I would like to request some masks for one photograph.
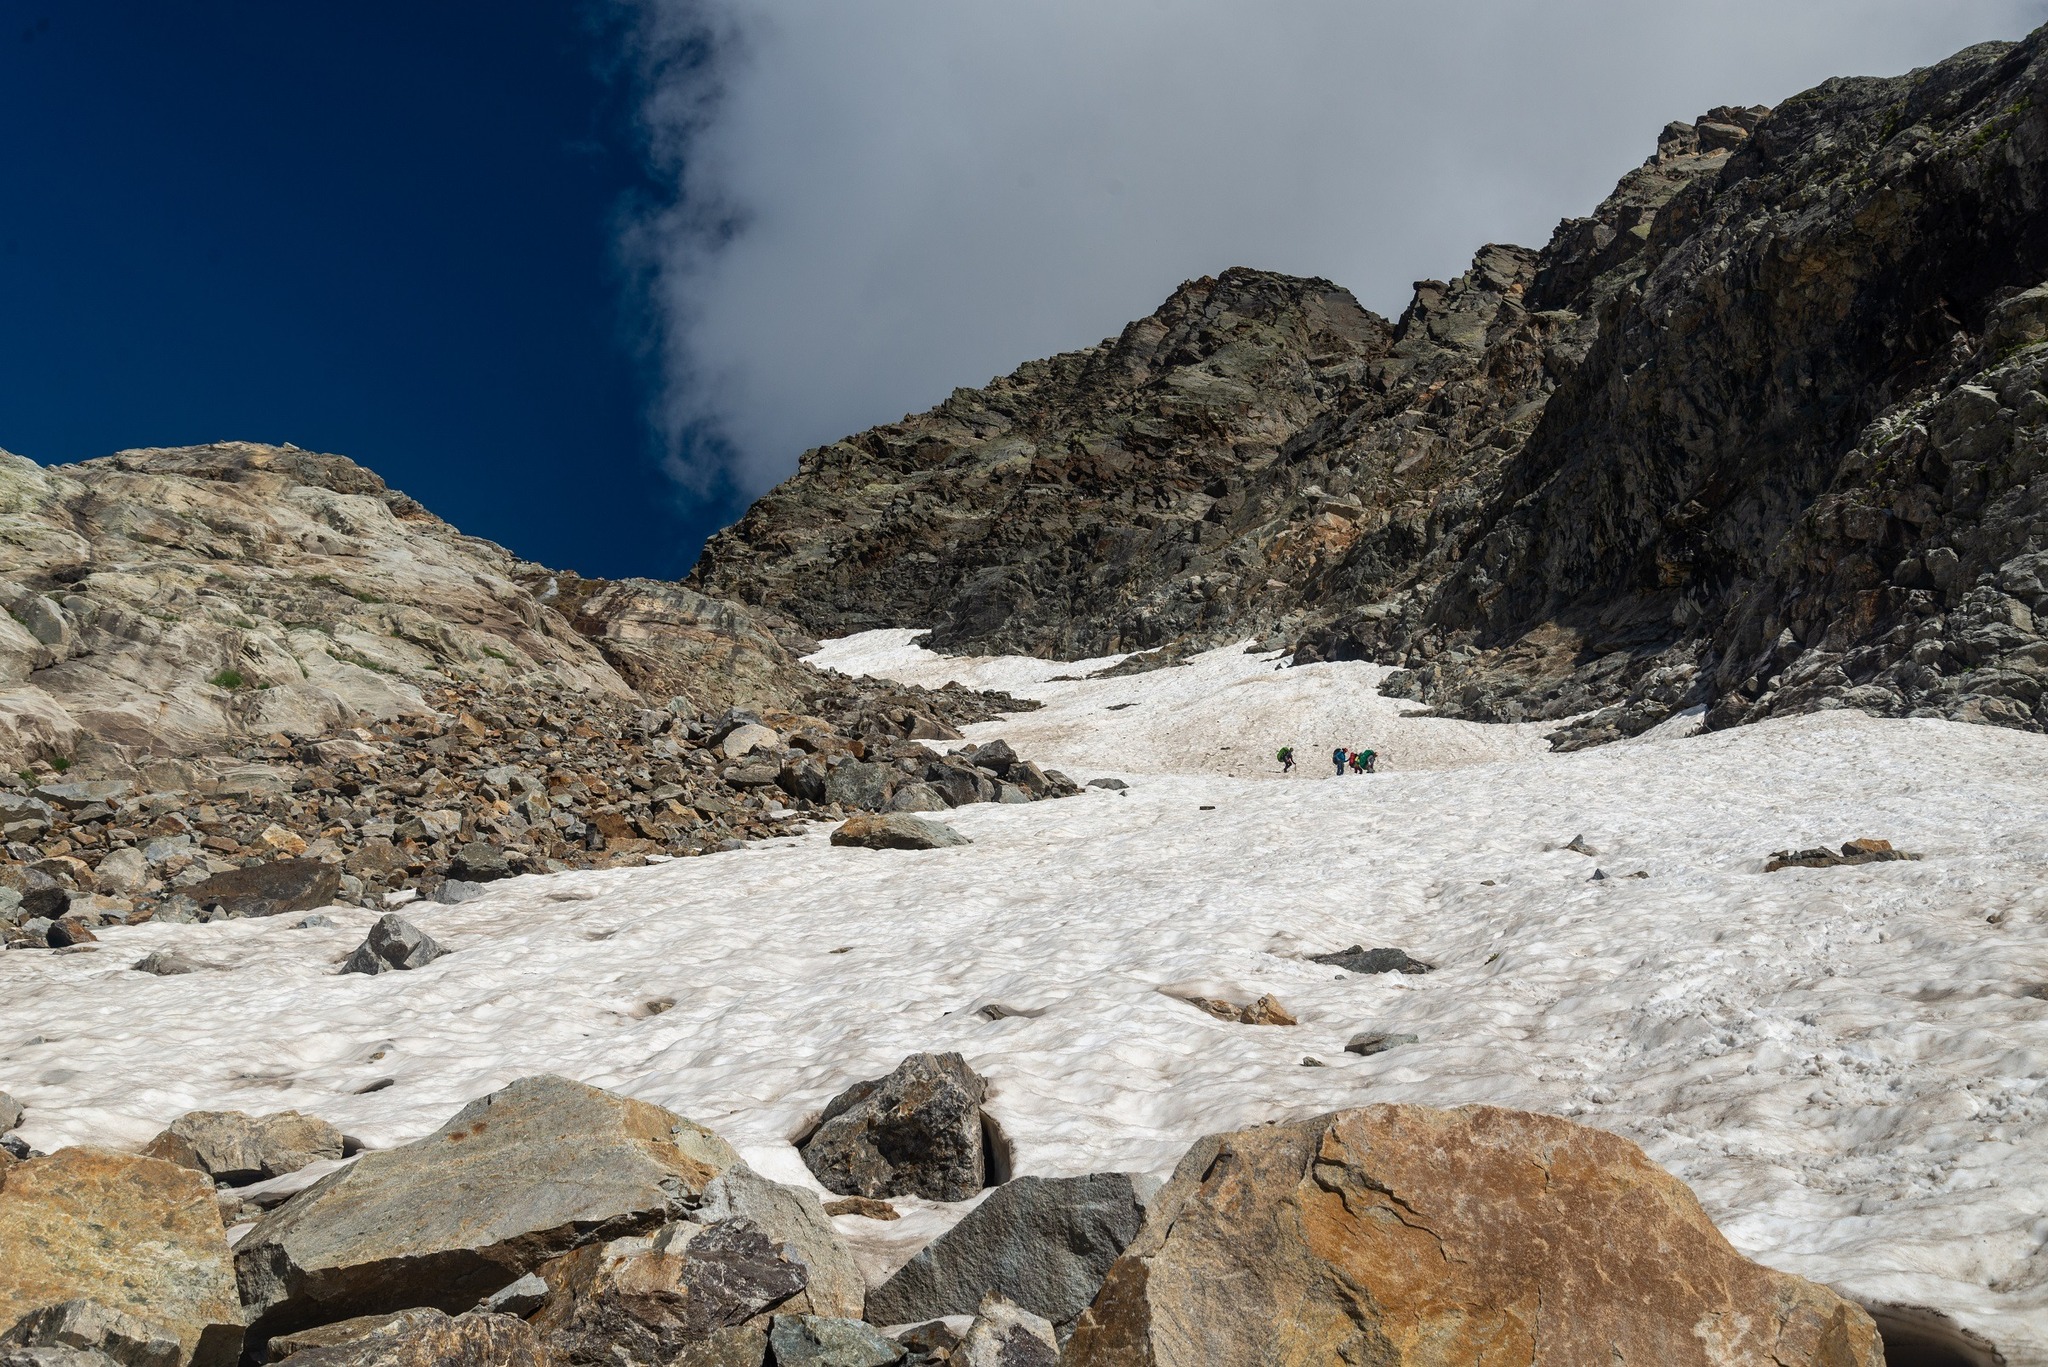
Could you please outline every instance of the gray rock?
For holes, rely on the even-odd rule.
[[[955,1226],[925,1248],[867,1298],[867,1317],[878,1323],[895,1324],[975,1312],[992,1292],[1057,1325],[1071,1324],[1094,1299],[1109,1269],[1141,1228],[1145,1212],[1128,1174],[1103,1173],[1071,1178],[1020,1177],[1001,1185]]]
[[[304,918],[294,924],[292,928],[302,929],[319,928],[337,928],[341,924],[332,917],[319,913],[315,913]]]
[[[804,1289],[804,1271],[787,1250],[746,1220],[729,1220],[714,1225],[676,1224],[651,1239],[631,1238],[577,1250],[548,1264],[541,1275],[550,1285],[549,1297],[530,1322],[542,1333],[553,1360],[568,1367],[607,1367],[616,1363],[666,1363],[681,1349],[785,1304]]]
[[[267,1346],[268,1361],[276,1362],[309,1349],[324,1348],[355,1342],[388,1327],[431,1322],[442,1312],[434,1311],[407,1310],[353,1317],[271,1337]]]
[[[385,913],[374,925],[363,942],[345,961],[342,968],[343,973],[381,974],[388,971],[417,969],[451,952],[396,913]]]
[[[928,812],[949,810],[951,805],[939,790],[928,784],[920,782],[906,784],[898,788],[885,805],[885,812]]]
[[[995,739],[973,748],[972,759],[976,766],[999,776],[1006,776],[1018,759],[1011,746],[1005,740]]]
[[[1320,955],[1309,956],[1310,961],[1335,966],[1356,974],[1377,974],[1391,972],[1413,975],[1432,971],[1432,966],[1409,956],[1406,952],[1396,948],[1379,948],[1368,950],[1359,944],[1348,949]]]
[[[58,1347],[11,1347],[0,1345],[0,1367],[121,1367],[115,1360],[98,1351]]]
[[[1112,777],[1105,777],[1090,780],[1086,786],[1114,791],[1123,791],[1129,789],[1129,784],[1120,779]]]
[[[854,760],[847,760],[829,768],[825,776],[825,800],[845,807],[872,810],[879,809],[886,799],[889,784],[896,771],[886,766]]]
[[[365,1153],[352,1165],[329,1175],[264,1218],[235,1248],[236,1269],[256,1340],[302,1326],[425,1304],[459,1311],[570,1249],[657,1227],[695,1205],[712,1179],[739,1160],[715,1134],[667,1111],[559,1078],[543,1076],[520,1080],[467,1106],[434,1134],[398,1149]]]
[[[529,1273],[485,1298],[476,1308],[487,1312],[515,1315],[523,1318],[539,1308],[549,1294],[548,1284],[537,1274]]]
[[[0,1336],[0,1347],[56,1348],[95,1353],[124,1367],[178,1367],[183,1355],[177,1336],[168,1329],[88,1299],[75,1299],[32,1310]]]
[[[704,1339],[684,1346],[669,1363],[667,1367],[762,1367],[767,1355],[768,1339],[766,1330],[757,1323],[722,1327]]]
[[[804,1290],[782,1309],[838,1318],[861,1318],[867,1283],[849,1247],[833,1226],[814,1192],[770,1181],[740,1162],[707,1184],[701,1204],[690,1219],[706,1225],[732,1220],[744,1221],[759,1229],[804,1271]]]
[[[792,1315],[776,1315],[768,1335],[777,1367],[887,1367],[906,1355],[902,1346],[859,1320]]]
[[[112,894],[135,892],[143,887],[149,875],[149,865],[142,852],[130,847],[121,847],[113,850],[103,857],[95,869],[95,882],[99,891]]]
[[[1419,1037],[1412,1033],[1362,1032],[1350,1038],[1345,1047],[1346,1052],[1362,1056],[1372,1056],[1400,1046],[1419,1043]]]
[[[204,1173],[217,1182],[237,1186],[282,1176],[318,1161],[343,1158],[346,1145],[342,1132],[323,1120],[292,1111],[256,1116],[237,1111],[194,1111],[182,1116],[141,1150],[145,1156],[161,1158]]]
[[[836,1194],[881,1198],[913,1195],[941,1201],[963,1200],[987,1185],[987,1161],[981,1105],[987,1084],[955,1053],[907,1056],[888,1076],[855,1084],[826,1107],[819,1125],[800,1145],[801,1157],[823,1186]]]
[[[436,1309],[417,1309],[395,1317],[372,1332],[330,1345],[306,1348],[282,1359],[282,1367],[553,1367],[539,1335],[523,1320],[507,1315],[473,1311],[453,1318]]]
[[[948,825],[906,813],[864,814],[855,815],[835,830],[830,838],[832,845],[880,850],[926,850],[965,846],[972,842]]]
[[[215,874],[184,890],[202,908],[217,908],[230,917],[264,917],[311,910],[331,904],[339,894],[341,872],[337,867],[313,860],[285,859]]]
[[[26,1112],[22,1104],[8,1093],[0,1090],[0,1134],[5,1134],[19,1128],[25,1118]]]
[[[431,900],[442,905],[455,905],[484,896],[488,890],[484,883],[448,877],[435,892]]]
[[[448,878],[473,883],[484,883],[513,876],[514,872],[504,851],[484,841],[470,841],[458,849],[448,868]]]
[[[159,949],[150,952],[132,966],[134,970],[159,976],[177,976],[201,971],[203,966],[171,949]]]
[[[1047,1320],[993,1293],[980,1305],[976,1318],[947,1361],[960,1367],[1058,1367],[1061,1352],[1054,1328]]]
[[[132,790],[133,784],[126,781],[101,780],[48,783],[40,785],[34,790],[34,796],[54,806],[70,811],[77,811],[97,805],[112,804]]]

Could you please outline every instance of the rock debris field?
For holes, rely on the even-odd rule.
[[[1200,1136],[1385,1102],[1498,1106],[1560,1115],[1629,1140],[1686,1183],[1737,1250],[1865,1303],[1934,1310],[2020,1363],[2048,1360],[2048,737],[1979,726],[1825,712],[1700,736],[1680,724],[1582,754],[1543,754],[1542,729],[1425,719],[1376,692],[1376,666],[1331,663],[1278,670],[1276,657],[1222,649],[1152,673],[1088,680],[1097,663],[938,659],[903,631],[831,641],[813,663],[931,686],[953,680],[1043,700],[1043,710],[965,728],[1096,786],[1065,802],[961,806],[943,817],[970,844],[923,850],[834,846],[828,827],[699,859],[501,879],[460,904],[410,903],[401,913],[446,953],[402,972],[340,972],[381,914],[364,906],[206,924],[106,925],[83,951],[0,954],[0,1087],[23,1107],[16,1143],[42,1152],[80,1143],[138,1150],[189,1111],[301,1112],[373,1153],[436,1133],[465,1104],[533,1075],[552,1074],[672,1110],[721,1137],[755,1173],[836,1201],[799,1152],[834,1098],[920,1054],[957,1054],[984,1083],[991,1178],[1127,1173],[1153,1190]],[[976,1204],[899,1195],[890,1219],[834,1214],[872,1291]],[[1920,858],[1764,872],[1771,854],[1883,838]],[[1314,958],[1397,947],[1415,970],[1359,973]],[[1333,778],[1326,757],[1334,745],[1373,745],[1383,773]],[[155,952],[179,956],[195,970],[161,978],[130,967]],[[1283,743],[1302,761],[1283,779],[1270,756]]]

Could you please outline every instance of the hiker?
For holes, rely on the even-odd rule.
[[[1332,757],[1335,768],[1336,775],[1340,777],[1344,774],[1348,756],[1346,749],[1340,746],[1334,749]]]
[[[1368,748],[1362,752],[1354,752],[1354,758],[1364,773],[1375,773],[1376,757],[1376,751]]]
[[[1277,758],[1281,765],[1283,774],[1291,772],[1295,766],[1294,753],[1291,746],[1282,746],[1277,753]]]
[[[1348,765],[1351,773],[1358,774],[1365,772],[1362,756],[1358,750],[1352,750],[1348,757]]]

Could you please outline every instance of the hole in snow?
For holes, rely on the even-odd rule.
[[[2005,1367],[2006,1359],[1991,1342],[1955,1323],[1948,1315],[1928,1307],[1883,1303],[1865,1306],[1878,1328],[1884,1346],[1886,1367]]]
[[[1011,1179],[1014,1171],[1014,1159],[1013,1148],[999,1124],[984,1109],[981,1119],[985,1167],[985,1185],[991,1187],[997,1186]]]

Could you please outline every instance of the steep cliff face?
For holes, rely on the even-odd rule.
[[[1566,222],[1546,251],[1487,245],[1458,279],[1421,282],[1397,323],[1372,315],[1330,282],[1235,269],[1184,285],[1157,312],[1096,347],[1028,365],[980,390],[960,390],[936,409],[804,454],[799,471],[708,545],[690,582],[708,593],[774,608],[821,635],[906,622],[931,624],[939,648],[1022,651],[1064,658],[1249,636],[1287,645],[1324,626],[1340,607],[1377,602],[1456,555],[1559,384],[1587,355],[1603,308],[1641,273],[1650,221],[1685,186],[1718,172],[1764,111],[1718,110],[1719,122],[1673,125],[1648,165],[1631,173],[1591,218]]]
[[[1458,281],[1422,283],[1398,324],[1371,318],[1330,285],[1238,271],[1191,285],[1113,344],[1035,366],[920,417],[827,448],[706,551],[695,581],[718,593],[779,608],[822,634],[884,622],[933,624],[940,647],[1069,655],[1246,637],[1295,648],[1296,658],[1367,657],[1405,667],[1388,686],[1449,713],[1488,719],[1577,719],[1557,739],[1569,747],[1636,733],[1687,707],[1719,726],[1793,709],[1844,705],[2042,727],[2035,554],[2048,545],[2036,484],[2038,286],[2048,275],[2048,37],[1986,45],[1902,78],[1833,80],[1772,110],[1723,108],[1665,130],[1654,153],[1588,218],[1565,222],[1541,251],[1488,246]],[[915,448],[931,470],[972,468],[985,482],[906,475]]]

